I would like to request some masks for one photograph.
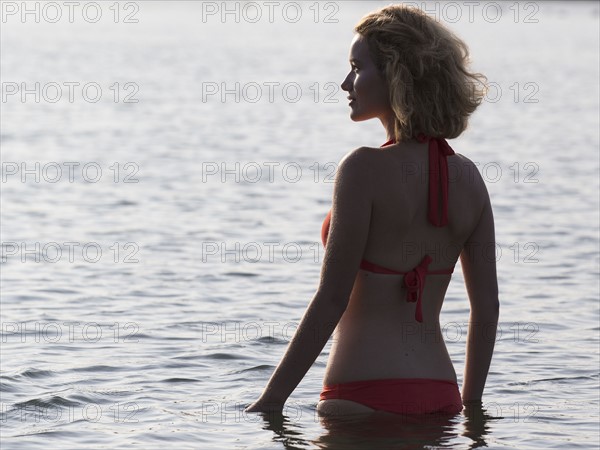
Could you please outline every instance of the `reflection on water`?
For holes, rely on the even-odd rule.
[[[450,441],[460,436],[467,438],[464,448],[474,449],[487,446],[486,439],[490,427],[488,422],[501,419],[490,415],[481,402],[466,404],[462,415],[432,414],[410,416],[380,412],[333,417],[317,416],[325,433],[310,441],[303,438],[304,433],[293,418],[281,413],[258,413],[264,420],[263,429],[273,431],[273,441],[281,444],[287,449],[304,449],[313,445],[323,449],[369,450],[382,448],[389,449],[418,449],[428,447],[447,447]]]
[[[489,427],[488,422],[492,420],[498,420],[502,418],[498,417],[493,417],[484,409],[481,401],[476,403],[468,403],[464,405],[463,414],[465,418],[463,422],[464,431],[462,432],[462,436],[469,438],[472,442],[469,447],[472,449],[487,446],[485,439],[489,431]]]

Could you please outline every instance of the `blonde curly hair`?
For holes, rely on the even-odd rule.
[[[456,138],[466,129],[469,115],[481,104],[487,89],[487,79],[482,73],[471,73],[467,69],[470,60],[468,46],[444,26],[417,8],[401,5],[390,5],[365,15],[353,29],[366,39],[373,61],[388,85],[391,106],[395,114],[395,137],[397,141],[412,139],[422,132],[429,137]]]

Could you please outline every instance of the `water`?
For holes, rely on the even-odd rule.
[[[238,21],[209,14],[215,2],[100,3],[101,19],[94,23],[94,7],[76,9],[70,24],[68,7],[58,1],[63,19],[49,24],[57,12],[40,6],[41,22],[6,13],[2,25],[2,236],[2,448],[67,448],[164,447],[215,449],[244,448],[476,448],[597,448],[599,443],[598,270],[598,118],[598,7],[595,3],[539,2],[504,4],[500,14],[493,4],[481,3],[469,18],[469,7],[457,1],[461,18],[448,6],[438,6],[438,13],[470,46],[475,68],[485,73],[495,88],[452,148],[478,163],[491,195],[495,214],[501,313],[497,344],[484,396],[484,411],[438,423],[320,421],[315,411],[330,342],[289,399],[282,420],[267,420],[242,410],[258,397],[317,287],[322,253],[318,231],[331,202],[333,165],[347,152],[360,145],[378,146],[386,140],[379,122],[350,122],[344,93],[338,87],[348,71],[347,57],[354,23],[381,2],[301,3],[301,18],[295,23],[293,5],[282,4],[268,23],[268,6],[258,2],[264,17],[256,23],[246,3],[227,3],[247,14]],[[440,319],[461,385],[468,305],[461,269],[457,266]],[[30,93],[21,101],[22,82],[31,91],[39,81],[40,102]],[[240,102],[231,93],[220,99],[223,88],[235,92],[239,81]]]

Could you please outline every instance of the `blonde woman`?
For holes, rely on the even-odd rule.
[[[485,76],[468,71],[468,47],[448,29],[418,9],[393,4],[364,16],[357,25],[350,50],[350,71],[341,86],[348,94],[353,122],[379,118],[386,132],[386,142],[379,148],[360,147],[343,157],[336,175],[332,207],[321,228],[325,251],[319,287],[308,307],[287,350],[259,399],[247,408],[247,412],[282,411],[285,402],[316,359],[336,327],[337,331],[330,353],[317,410],[321,415],[330,416],[384,411],[397,414],[460,413],[465,403],[481,401],[494,347],[499,308],[495,255],[494,219],[487,190],[474,162],[452,150],[446,140],[458,137],[467,127],[468,118],[484,98]],[[442,337],[439,315],[454,267],[460,257],[470,304],[465,371],[460,395],[456,374]]]

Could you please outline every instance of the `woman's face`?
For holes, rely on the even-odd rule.
[[[349,93],[349,97],[351,110],[351,119],[354,121],[362,121],[377,117],[383,120],[393,113],[390,106],[388,90],[385,81],[382,76],[378,71],[371,57],[366,39],[361,34],[356,34],[351,45],[349,60],[350,59],[351,70],[341,85],[341,88]]]

